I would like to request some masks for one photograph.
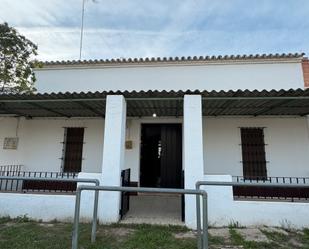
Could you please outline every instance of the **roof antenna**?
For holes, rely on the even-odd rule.
[[[83,36],[84,20],[85,3],[85,0],[82,0],[82,12],[81,25],[80,40],[80,47],[79,56],[79,60],[81,60],[82,52],[82,46]]]
[[[84,23],[84,18],[85,8],[85,4],[86,0],[82,0],[82,9],[81,24],[80,40],[80,47],[79,56],[79,60],[81,60],[82,56],[82,51],[83,39]],[[97,3],[97,1],[96,0],[92,0],[93,3]]]

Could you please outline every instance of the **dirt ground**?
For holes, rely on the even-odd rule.
[[[93,244],[90,242],[91,224],[81,224],[80,228],[80,249],[185,249],[196,249],[197,245],[196,232],[180,226],[137,225],[121,224],[117,224],[106,226],[98,226],[97,235],[97,241]],[[209,245],[210,249],[238,249],[242,248],[255,249],[271,249],[275,248],[298,249],[309,249],[309,229],[297,230],[270,227],[246,228],[232,226],[225,228],[209,228]],[[0,249],[67,249],[71,247],[71,242],[72,224],[55,222],[49,223],[42,223],[31,221],[25,218],[16,219],[0,218]]]

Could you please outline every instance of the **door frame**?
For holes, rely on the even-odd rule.
[[[184,150],[183,131],[183,121],[182,119],[178,119],[172,120],[174,119],[163,120],[157,119],[159,120],[144,120],[139,123],[139,144],[138,157],[139,161],[138,166],[138,185],[140,188],[141,178],[141,163],[142,163],[141,159],[141,155],[142,149],[141,151],[142,137],[142,126],[145,125],[174,125],[172,124],[181,126],[181,130],[182,134],[181,133],[182,141],[182,159],[181,157],[182,163],[182,172],[184,169]]]

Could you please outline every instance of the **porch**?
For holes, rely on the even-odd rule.
[[[289,185],[290,181],[308,184],[309,174],[307,167],[309,142],[308,137],[307,115],[309,111],[309,92],[301,90],[289,90],[291,91],[251,92],[245,91],[227,92],[155,92],[64,94],[24,96],[0,96],[2,119],[1,139],[8,137],[19,137],[18,149],[1,150],[1,164],[20,164],[24,165],[19,174],[35,176],[50,175],[54,177],[84,177],[83,175],[98,177],[104,185],[121,185],[121,171],[130,168],[131,172],[129,186],[141,186],[141,145],[142,128],[144,124],[179,124],[182,130],[182,152],[184,157],[177,155],[185,174],[184,188],[194,188],[195,182],[207,176],[230,175],[236,181],[261,181],[278,181]],[[268,192],[262,189],[235,189],[227,194],[235,202],[241,200],[260,201],[301,202],[305,204],[308,200],[308,193],[300,189],[291,193],[283,188]],[[264,142],[258,145],[264,147],[264,159],[256,164],[256,170],[252,172],[249,164],[244,164],[241,128],[257,128],[263,131]],[[65,170],[65,148],[66,143],[65,136],[69,128],[83,128],[82,152],[78,157],[79,166],[73,166],[73,172]],[[39,185],[24,183],[1,183],[1,189],[6,192],[11,191],[30,193],[74,193],[74,186],[70,188],[52,185]],[[132,201],[128,216],[144,215],[150,204],[131,195]],[[111,205],[104,212],[111,209],[113,218],[101,216],[102,220],[115,221],[119,218],[118,209],[121,205],[119,195],[103,195],[103,198],[112,199]],[[186,197],[186,224],[194,227],[194,200]],[[176,211],[179,222],[179,205],[171,204]],[[154,182],[163,183],[161,174]],[[166,215],[170,209],[166,209],[160,216]],[[160,146],[158,144],[155,151],[158,152]],[[173,217],[172,211],[168,216]],[[170,172],[166,176],[174,173]]]

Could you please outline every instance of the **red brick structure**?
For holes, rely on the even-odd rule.
[[[309,62],[308,58],[305,58],[304,60],[303,58],[302,65],[304,80],[304,86],[305,88],[309,88]]]

